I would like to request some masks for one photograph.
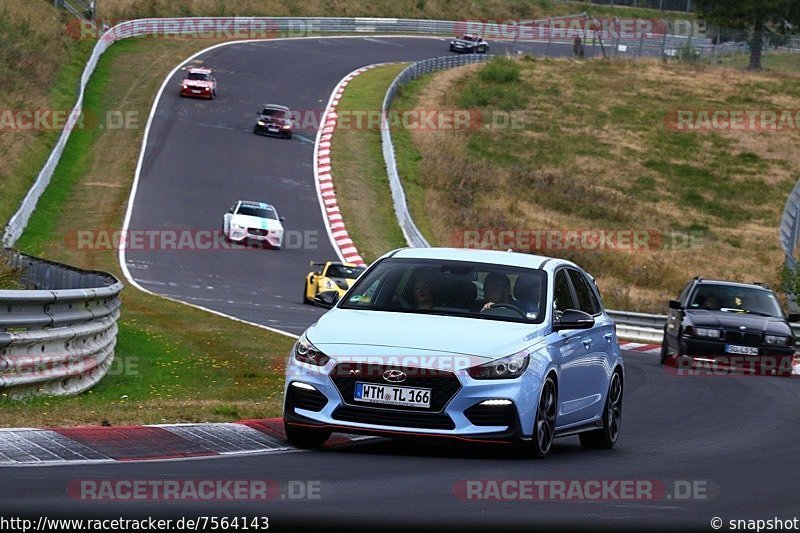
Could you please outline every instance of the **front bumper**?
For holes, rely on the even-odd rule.
[[[213,98],[213,91],[200,88],[194,88],[190,87],[186,89],[181,88],[180,95],[184,97],[202,98],[209,99]]]
[[[248,229],[231,229],[229,233],[229,240],[239,243],[244,243],[248,241],[254,241],[262,243],[265,243],[274,248],[281,248],[283,235],[276,233],[273,231],[269,231],[266,235],[258,233],[254,233]]]
[[[680,340],[681,347],[680,351],[681,357],[677,358],[676,364],[694,368],[700,365],[715,369],[755,373],[769,375],[773,374],[784,375],[790,375],[792,371],[792,363],[795,351],[795,347],[766,345],[751,346],[758,349],[758,354],[742,354],[726,352],[726,342],[719,340],[707,340],[684,336]]]
[[[535,401],[541,382],[528,371],[519,378],[508,380],[474,380],[463,369],[450,372],[458,384],[449,384],[444,396],[437,399],[437,384],[431,380],[432,408],[428,410],[396,407],[362,403],[352,400],[352,391],[337,377],[335,382],[331,374],[336,365],[336,361],[329,361],[325,367],[315,367],[289,358],[284,399],[284,418],[287,424],[305,427],[322,427],[337,431],[370,435],[428,437],[484,442],[509,442],[529,438],[532,433]],[[509,400],[512,404],[503,406],[475,406],[489,399]],[[292,382],[303,382],[305,394],[316,399],[298,398],[298,388]],[[361,381],[367,378],[352,378]]]
[[[274,127],[269,124],[263,125],[256,123],[254,127],[254,133],[261,135],[274,136],[282,136],[284,137],[292,135],[292,128],[285,129],[279,125]]]

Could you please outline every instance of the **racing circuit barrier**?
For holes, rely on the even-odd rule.
[[[21,284],[29,290],[0,290],[0,393],[13,399],[39,394],[57,395],[76,394],[91,388],[104,377],[113,362],[121,303],[118,295],[124,286],[113,276],[104,272],[87,271],[9,251],[11,266],[20,273]]]
[[[575,37],[581,37],[593,56],[599,46],[605,55],[607,47],[613,56],[638,56],[673,57],[678,51],[688,48],[702,58],[734,53],[745,45],[737,44],[714,45],[708,38],[695,38],[670,34],[670,21],[664,21],[662,33],[620,33],[604,44],[598,32],[571,25],[567,22],[589,20],[585,12],[574,15],[535,20],[518,20],[509,22],[453,21],[384,18],[306,17],[221,17],[195,18],[156,18],[125,21],[111,27],[99,38],[85,67],[79,84],[77,101],[56,144],[34,183],[5,228],[2,244],[10,248],[22,234],[41,196],[49,183],[72,131],[78,124],[86,87],[100,57],[114,42],[128,38],[152,36],[160,37],[201,36],[209,33],[218,37],[227,35],[233,38],[274,38],[284,36],[303,36],[326,33],[424,35],[452,36],[456,34],[478,31],[489,39],[512,41],[516,43],[531,42],[546,43],[548,52],[551,44],[571,47]],[[94,21],[79,21],[76,38],[94,37],[95,25]]]

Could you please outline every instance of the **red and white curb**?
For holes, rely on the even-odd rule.
[[[331,145],[338,118],[336,110],[346,87],[352,79],[360,74],[382,64],[376,64],[360,68],[345,76],[337,85],[332,93],[321,120],[322,127],[318,131],[313,158],[315,183],[325,224],[331,241],[341,261],[362,265],[366,265],[348,233],[337,201],[331,162]]]
[[[301,451],[290,446],[286,440],[281,417],[270,419],[248,420],[232,423],[208,423],[106,427],[100,426],[37,429],[29,428],[0,429],[0,466],[55,465],[69,463],[96,463],[138,461],[169,460],[253,453],[287,453]],[[334,434],[325,446],[337,446],[365,439],[369,437]]]
[[[620,349],[625,350],[641,352],[651,354],[660,354],[661,346],[660,344],[649,344],[625,341],[620,341],[619,345]]]

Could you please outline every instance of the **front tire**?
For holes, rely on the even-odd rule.
[[[617,442],[621,425],[622,415],[623,384],[619,372],[614,372],[610,384],[603,416],[603,428],[596,430],[580,433],[579,437],[582,447],[589,449],[610,449],[614,447]]]
[[[536,458],[544,458],[549,454],[555,434],[556,411],[557,399],[557,390],[554,382],[551,376],[548,376],[543,384],[538,402],[535,416],[531,446],[532,455]]]
[[[329,430],[294,426],[284,422],[285,433],[290,444],[298,448],[311,449],[318,448],[324,445],[333,433]]]

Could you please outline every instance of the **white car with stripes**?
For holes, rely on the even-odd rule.
[[[284,218],[279,216],[274,206],[263,202],[245,201],[236,201],[223,216],[223,235],[232,242],[243,243],[253,241],[268,244],[271,248],[280,249],[283,243],[284,231],[282,223]]]

